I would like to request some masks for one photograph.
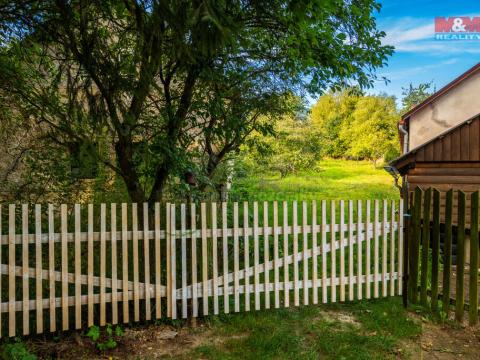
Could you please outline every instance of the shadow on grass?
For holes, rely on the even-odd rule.
[[[334,359],[374,359],[397,358],[399,354],[399,344],[403,340],[417,336],[421,333],[421,324],[409,317],[399,298],[364,301],[348,304],[309,306],[299,308],[281,309],[214,317],[208,320],[215,338],[220,340],[196,348],[188,356],[193,358],[224,359],[315,359],[321,358]]]

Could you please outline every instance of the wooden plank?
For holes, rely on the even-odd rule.
[[[82,325],[81,308],[81,209],[80,204],[75,204],[74,208],[75,222],[75,239],[74,250],[75,258],[74,262],[75,280],[75,286],[74,290],[75,294],[75,328],[80,329]]]
[[[35,206],[35,228],[36,234],[35,253],[36,275],[35,273],[36,287],[36,330],[37,334],[43,333],[43,308],[42,304],[43,302],[43,298],[42,283],[43,279],[42,275],[43,273],[42,248],[41,239],[42,235],[41,212],[41,205],[37,204]],[[1,228],[1,221],[0,226]]]
[[[171,243],[170,239],[171,235],[171,219],[170,221],[171,213],[171,208],[170,203],[166,203],[166,230],[165,234],[166,254],[166,289],[167,311],[167,317],[171,318],[172,314],[171,291]]]
[[[16,235],[15,216],[15,204],[9,204],[9,231],[8,236],[9,240],[8,251],[8,261],[9,271],[8,282],[9,302],[8,306],[9,318],[9,330],[8,333],[10,338],[16,335],[16,315],[15,311],[16,293],[15,261],[15,239]]]
[[[150,270],[150,252],[149,229],[149,205],[145,202],[143,205],[143,225],[144,237],[143,235],[144,243],[144,260],[143,258],[144,266],[145,302],[145,318],[147,321],[151,320],[151,303]],[[184,214],[182,214],[182,221],[184,217]],[[183,213],[186,211],[183,207]],[[185,305],[186,308],[186,302]]]
[[[175,204],[170,204],[170,240],[170,254],[171,258],[170,263],[170,269],[171,285],[170,289],[171,293],[170,295],[171,299],[171,318],[176,320],[177,316],[177,299],[176,277],[177,273],[176,268],[176,213]]]
[[[387,222],[388,220],[388,201],[384,199],[383,204],[382,229],[382,296],[385,297],[387,296],[387,262],[388,240]]]
[[[433,192],[433,211],[432,215],[433,221],[432,248],[432,257],[431,292],[431,307],[434,312],[438,312],[438,288],[439,266],[440,242],[440,193],[436,188]]]
[[[374,202],[374,226],[373,230],[374,242],[374,297],[377,298],[379,297],[379,283],[380,279],[379,272],[379,227],[380,224],[379,219],[379,200],[375,199]]]
[[[307,209],[307,205],[306,201],[302,201],[302,223],[303,245],[302,253],[303,255],[303,304],[308,306],[309,300],[309,295],[308,286],[309,282],[308,259],[308,238],[307,227],[308,223],[307,219],[308,215]],[[269,262],[265,261],[265,265]]]
[[[227,230],[228,226],[227,211],[227,203],[222,201],[222,242],[223,252],[222,256],[223,264],[223,277],[224,283],[223,281],[224,299],[224,313],[230,313],[229,304],[229,293],[228,288],[229,290],[228,271],[228,237]]]
[[[258,219],[258,203],[254,201],[253,205],[254,217],[253,231],[254,245],[254,286],[255,306],[255,310],[260,310],[260,295],[259,272],[259,241],[258,226],[259,228]]]
[[[353,258],[354,250],[354,234],[353,211],[353,201],[349,199],[348,204],[348,242],[349,240],[348,247],[349,256],[348,261],[348,282],[349,300],[353,302],[354,296],[354,256]]]
[[[434,141],[432,145],[433,149],[433,161],[441,161],[443,160],[443,156],[442,152],[443,148],[443,139],[438,139]]]
[[[139,261],[138,238],[138,212],[136,203],[132,203],[132,238],[133,250],[132,254],[133,266],[133,275],[134,287],[133,291],[134,299],[134,321],[140,321],[139,300],[139,295],[140,291],[139,286]],[[171,214],[172,218],[175,214]]]
[[[456,277],[456,306],[455,317],[458,322],[462,322],[464,313],[464,277],[465,255],[465,210],[466,204],[465,193],[459,191],[458,196],[458,206],[459,212],[458,216],[457,237],[457,264],[456,268],[457,272]]]
[[[452,218],[453,196],[453,190],[449,190],[447,193],[445,208],[446,208],[445,227],[445,242],[443,252],[443,281],[442,290],[443,292],[442,297],[443,311],[448,318],[450,303],[450,280],[451,274],[452,252]]]
[[[411,246],[409,247],[411,251],[411,257],[410,266],[409,287],[408,292],[410,297],[410,301],[414,304],[416,304],[418,300],[418,287],[419,255],[419,251],[421,235],[421,208],[422,196],[423,192],[418,186],[415,190],[414,203],[414,212],[412,222],[414,228],[411,241]]]
[[[461,141],[460,156],[462,161],[468,161],[469,159],[469,147],[470,149],[469,142],[469,138],[470,140],[469,133],[469,125],[466,124],[460,127],[460,137],[461,135],[460,143]]]
[[[430,188],[424,192],[423,211],[422,239],[421,267],[420,295],[420,303],[425,306],[427,305],[427,291],[428,283],[427,285],[428,273],[428,259],[430,247],[430,221],[431,199],[431,188]]]
[[[422,162],[425,161],[425,148],[423,147],[421,147],[416,153],[415,155],[416,159],[418,162]]]
[[[357,205],[357,229],[356,233],[357,243],[357,299],[360,300],[363,298],[362,277],[362,260],[363,256],[362,237],[362,229],[361,231],[362,225],[362,200],[358,200]]]
[[[469,321],[470,325],[475,325],[478,321],[478,271],[474,271],[479,268],[478,253],[479,255],[479,229],[478,225],[479,217],[479,191],[473,193],[471,199],[471,230],[470,253],[470,266],[469,283]],[[476,121],[477,125],[478,121]]]
[[[284,267],[284,277],[283,281],[284,289],[284,306],[289,308],[289,302],[290,298],[289,291],[290,290],[289,283],[290,285],[289,278],[289,264],[287,260],[289,253],[289,236],[287,231],[288,229],[288,205],[286,201],[283,201],[283,245]]]
[[[117,227],[117,217],[116,210],[117,208],[115,203],[112,203],[110,212],[111,218],[110,226],[111,230],[111,275],[112,281],[111,294],[111,320],[113,325],[118,324],[118,304],[117,281],[117,276],[118,278],[117,269],[117,233],[116,235]]]
[[[371,234],[370,230],[371,224],[371,204],[370,200],[366,200],[366,218],[365,241],[366,244],[365,249],[365,271],[366,281],[365,279],[366,287],[366,298],[369,299],[371,298],[371,280],[370,282],[371,274]],[[391,276],[394,276],[392,271]],[[392,230],[393,228],[393,222],[392,224]]]
[[[403,294],[403,279],[402,281],[404,275],[403,271],[404,243],[404,200],[400,198],[399,203],[399,218],[398,237],[399,241],[398,250],[398,292],[399,295]]]
[[[243,226],[244,248],[244,273],[245,271],[244,288],[245,311],[250,311],[250,287],[249,282],[250,276],[245,272],[249,267],[249,230],[248,232],[249,227],[248,222],[249,224],[248,217],[248,202],[244,202],[243,205]]]
[[[61,217],[61,259],[62,285],[62,289],[61,293],[62,297],[61,303],[62,307],[62,330],[69,330],[69,318],[68,295],[68,248],[67,237],[68,233],[67,210],[67,205],[62,204],[60,209]]]
[[[100,326],[105,326],[106,324],[106,286],[106,204],[102,203],[100,206]]]
[[[180,207],[181,223],[181,264],[182,298],[182,318],[186,319],[188,315],[188,307],[187,284],[187,247],[186,240],[187,242],[186,235],[186,206],[183,202]]]
[[[293,237],[293,255],[294,259],[293,266],[294,288],[294,306],[300,306],[299,295],[299,281],[298,246],[298,215],[297,202],[293,200],[292,209],[293,213],[292,217]]]
[[[394,200],[392,200],[391,204],[390,227],[390,280],[389,278],[390,284],[390,295],[393,296],[395,295],[395,240],[395,232],[394,227],[395,223],[396,205]]]
[[[449,161],[453,160],[452,156],[451,143],[452,137],[450,136],[446,136],[448,137],[444,137],[442,143],[442,149],[443,153],[442,153],[444,161]]]
[[[2,204],[0,204],[0,240],[2,237],[2,229],[3,225],[2,210]],[[3,324],[2,319],[2,313],[0,310],[0,337],[1,337],[3,332],[2,331]],[[2,259],[2,246],[0,243],[0,260]],[[0,291],[2,288],[2,277],[0,273]],[[1,290],[0,292],[0,302],[4,302],[3,301],[1,294]],[[4,262],[2,261],[0,261],[2,263]]]
[[[469,147],[469,160],[472,161],[479,161],[480,159],[480,139],[479,135],[480,131],[480,123],[477,117],[477,119],[472,122],[469,127],[469,137],[470,135],[469,142],[470,146]]]
[[[122,230],[122,281],[123,289],[128,289],[128,242],[127,238],[128,222],[128,211],[126,203],[122,203],[121,206]],[[124,290],[122,293],[123,297],[122,301],[123,319],[124,324],[129,322],[129,291]]]
[[[240,293],[239,288],[240,290],[239,275],[240,271],[239,264],[239,216],[238,203],[234,201],[233,208],[233,226],[234,254],[234,311],[239,313],[240,309],[240,296],[239,298]]]
[[[453,161],[457,161],[461,160],[461,146],[460,131],[456,131],[450,134],[452,135],[447,137],[447,138],[451,138],[451,160]]]
[[[29,232],[28,225],[28,213],[29,209],[27,204],[23,204],[22,207],[22,270],[22,285],[23,305],[22,309],[23,321],[23,335],[27,335],[30,333],[29,324],[29,275],[28,271],[29,265],[29,251],[28,236]]]
[[[430,176],[430,177],[448,174],[451,176],[480,176],[480,167],[473,167],[471,163],[464,163],[463,167],[455,168],[444,166],[446,167],[425,167],[426,164],[418,165],[413,169],[409,170],[409,179],[411,175],[420,176]]]
[[[330,241],[331,249],[330,247],[331,263],[331,277],[330,281],[331,291],[331,302],[336,302],[336,256],[337,256],[336,249],[336,233],[335,229],[336,223],[336,213],[335,200],[331,200],[331,211],[330,230],[331,228],[330,235]]]
[[[440,174],[436,175],[409,175],[409,182],[417,184],[474,184],[478,184],[479,180],[478,175],[452,175],[448,173],[448,170],[445,170],[445,173],[441,175]]]
[[[279,277],[280,279],[279,269],[280,265],[279,256],[278,231],[277,233],[278,225],[278,205],[277,201],[273,201],[273,241],[274,263],[274,284],[275,308],[280,308],[280,284]]]
[[[319,251],[318,253],[317,234],[318,230],[317,229],[317,205],[315,199],[312,202],[312,251],[313,249],[312,258],[312,267],[313,289],[312,287],[313,295],[313,304],[318,304],[318,259]]]
[[[56,312],[55,301],[56,297],[55,290],[56,284],[54,276],[55,270],[55,250],[54,235],[55,231],[54,224],[54,208],[52,204],[48,204],[48,253],[49,259],[48,263],[49,269],[49,309],[50,327],[49,325],[50,332],[56,332]]]
[[[321,226],[322,258],[322,303],[327,303],[327,256],[326,252],[327,238],[326,232],[327,222],[326,200],[322,200],[321,204],[322,208],[322,222]]]
[[[203,313],[204,316],[208,315],[208,255],[207,232],[207,212],[205,203],[201,203],[201,226],[202,248],[202,278],[203,282],[202,291]]]
[[[425,161],[433,161],[434,159],[434,148],[433,143],[429,143],[424,147],[425,149]]]
[[[192,316],[197,318],[198,314],[198,303],[197,270],[198,267],[197,262],[197,250],[196,227],[196,204],[192,203],[190,208],[191,228],[192,232],[191,239],[191,259],[192,291]],[[160,262],[160,256],[158,253],[157,261]],[[158,287],[158,293],[160,293],[160,284]]]
[[[212,225],[211,223],[212,231],[212,273],[213,279],[212,277],[213,283],[213,312],[215,315],[219,314],[219,309],[218,286],[218,244],[217,235],[218,237],[217,228],[217,207],[215,201],[211,205],[211,217]]]
[[[87,219],[88,224],[87,257],[87,273],[88,281],[87,290],[88,301],[87,310],[87,323],[88,327],[94,326],[94,288],[93,284],[94,270],[94,256],[93,225],[93,204],[88,204],[88,208]],[[116,234],[111,234],[114,236]]]
[[[263,227],[264,249],[264,263],[265,265],[269,263],[269,247],[268,224],[268,202],[265,201],[263,204]],[[265,266],[264,275],[265,297],[265,308],[268,309],[270,308],[270,291],[269,270],[267,266]]]
[[[345,301],[345,257],[345,234],[344,230],[345,222],[345,204],[344,200],[340,200],[340,279],[339,283],[340,295],[340,301],[343,302]]]

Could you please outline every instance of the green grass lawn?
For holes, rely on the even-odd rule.
[[[334,160],[323,160],[318,163],[314,170],[295,174],[282,178],[277,174],[251,176],[236,180],[233,186],[233,198],[244,199],[271,200],[284,200],[339,199],[351,200],[362,199],[399,199],[399,190],[394,186],[393,179],[386,171],[381,168],[375,169],[370,162],[362,161]]]
[[[402,306],[401,299],[397,298],[363,301],[352,303],[310,306],[210,317],[207,322],[212,331],[208,337],[216,340],[196,348],[185,356],[185,358],[220,359],[317,359],[321,358],[334,359],[384,359],[407,358],[410,354],[399,345],[404,341],[421,333],[421,323],[417,320],[413,320]]]

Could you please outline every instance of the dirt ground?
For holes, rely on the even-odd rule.
[[[152,326],[127,329],[117,348],[107,353],[100,352],[88,338],[72,335],[64,338],[57,342],[36,340],[29,343],[30,347],[40,358],[49,359],[159,359],[167,358],[184,359],[189,358],[188,353],[194,348],[204,345],[221,344],[224,339],[215,335],[207,326],[200,325],[195,328],[187,327],[177,329],[170,326],[156,326]],[[401,344],[402,351],[396,353],[401,354],[407,354],[409,359],[439,359],[443,360],[464,359],[480,359],[480,326],[474,327],[436,324],[429,321],[423,321],[422,328],[422,335]],[[419,318],[415,313],[410,316]]]
[[[457,359],[480,359],[480,327],[464,327],[440,326],[436,324],[428,323],[423,323],[423,333],[420,339],[421,352],[418,352],[418,357],[412,356],[412,358],[425,359],[440,359],[444,360]]]

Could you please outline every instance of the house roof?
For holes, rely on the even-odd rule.
[[[429,104],[453,88],[462,82],[476,73],[480,71],[480,63],[477,64],[452,81],[448,84],[433,94],[425,100],[404,114],[402,116],[402,121],[409,117]]]
[[[437,162],[449,162],[480,161],[480,113],[451,128],[439,135],[388,163],[398,169],[401,174],[405,173],[411,164],[418,161]]]

